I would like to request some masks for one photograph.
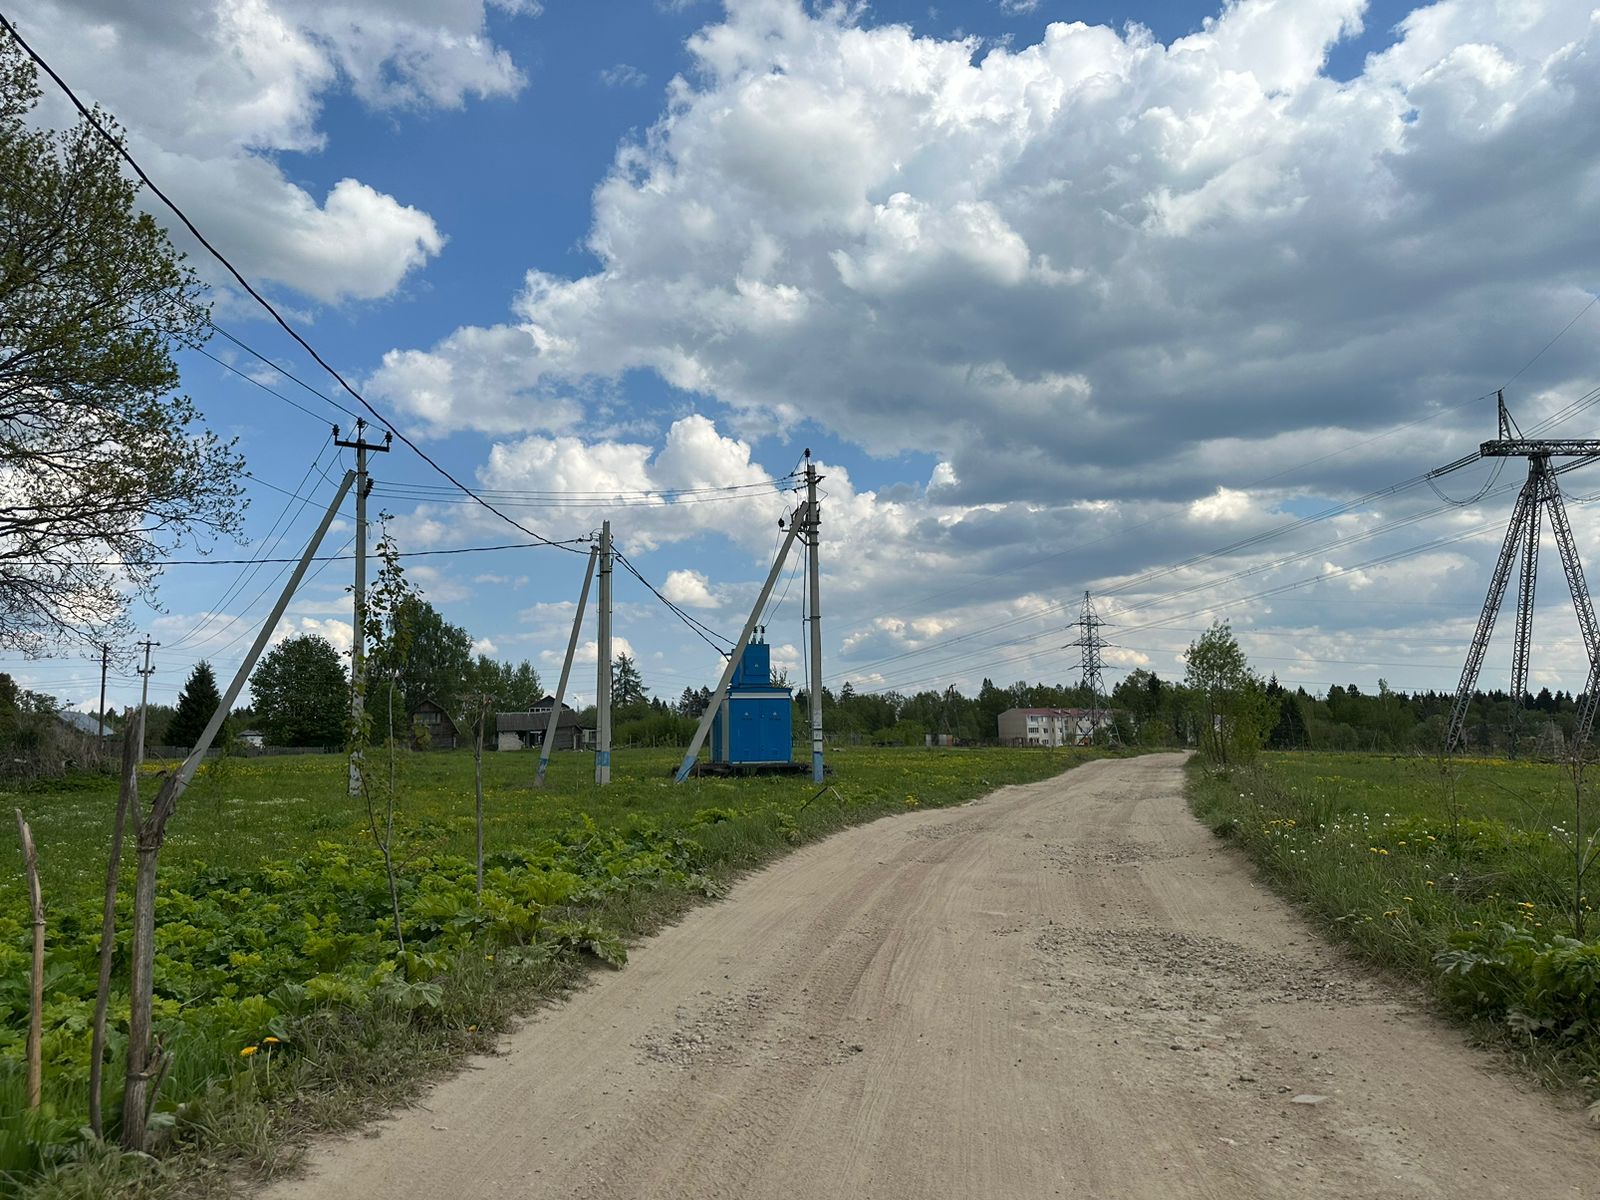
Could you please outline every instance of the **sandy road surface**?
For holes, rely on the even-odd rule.
[[[497,1057],[482,1060],[372,1136],[331,1144],[313,1154],[308,1175],[274,1189],[272,1197],[490,1198],[575,1197],[921,1198],[1580,1197],[1600,1197],[1600,1138],[1571,1111],[1522,1090],[1405,999],[1351,971],[1184,811],[1178,755],[1094,763],[1044,783],[1006,789],[971,805],[876,822],[792,854],[639,948],[629,966],[526,1025]]]

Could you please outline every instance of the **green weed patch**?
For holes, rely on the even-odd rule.
[[[396,843],[404,953],[395,941],[387,880],[358,801],[345,795],[345,761],[337,756],[232,761],[206,772],[172,826],[157,903],[156,1015],[159,1036],[174,1058],[156,1105],[157,1158],[117,1155],[84,1132],[106,831],[114,798],[109,786],[4,798],[25,808],[40,840],[49,921],[44,1044],[46,1105],[39,1114],[24,1111],[22,1078],[28,966],[21,893],[10,870],[0,879],[0,1196],[166,1196],[200,1176],[266,1177],[290,1163],[297,1134],[352,1124],[410,1096],[421,1081],[476,1049],[589,963],[624,964],[627,942],[704,897],[722,894],[730,877],[801,842],[886,813],[961,802],[1002,785],[1041,779],[1101,754],[1075,750],[849,750],[836,753],[832,790],[821,796],[806,778],[705,779],[676,788],[666,776],[677,755],[670,750],[623,755],[614,787],[595,789],[588,756],[557,756],[547,791],[528,789],[531,755],[486,758],[487,855],[484,893],[476,894],[470,755],[416,754],[401,759],[401,818]],[[127,1015],[126,991],[113,995],[105,1106],[115,1138]],[[127,937],[131,887],[123,887],[118,932]],[[125,990],[126,941],[118,946],[116,977]]]

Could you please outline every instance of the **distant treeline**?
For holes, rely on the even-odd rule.
[[[1380,679],[1375,690],[1363,691],[1357,684],[1335,685],[1322,697],[1280,685],[1274,675],[1264,688],[1276,712],[1265,740],[1270,749],[1431,751],[1441,746],[1454,699],[1453,693],[1395,691]],[[1021,682],[1002,687],[985,678],[976,696],[968,697],[954,687],[905,695],[895,692],[856,692],[848,682],[838,691],[823,689],[824,724],[830,736],[919,745],[926,733],[949,734],[964,741],[979,742],[997,739],[999,713],[1014,707],[1091,707],[1091,697],[1084,687]],[[1522,753],[1556,755],[1563,753],[1578,719],[1579,696],[1546,688],[1525,697],[1520,710],[1506,691],[1480,692],[1474,696],[1465,733],[1465,751],[1482,754]],[[1205,705],[1196,690],[1139,668],[1114,685],[1109,697],[1120,738],[1127,744],[1184,746],[1197,744]],[[796,706],[797,725],[805,722],[804,692]]]

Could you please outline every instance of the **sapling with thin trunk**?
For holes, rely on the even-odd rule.
[[[387,786],[375,783],[366,751],[371,742],[372,722],[364,702],[353,707],[357,715],[352,724],[349,750],[368,818],[369,830],[383,860],[391,904],[395,938],[399,952],[404,955],[405,945],[393,848],[398,781],[394,702],[401,671],[410,652],[413,633],[408,615],[411,609],[406,603],[413,593],[399,563],[397,546],[387,528],[388,513],[379,515],[386,528],[374,552],[380,563],[378,574],[367,594],[365,608],[367,655],[364,676],[355,686],[364,690],[374,680],[383,680],[386,689],[387,757],[388,773]]]
[[[128,813],[136,808],[138,801],[138,758],[143,742],[144,710],[130,710],[125,732],[118,801],[114,819],[105,888],[99,959],[99,973],[92,1029],[89,1075],[89,1125],[96,1138],[103,1138],[102,1089],[107,1017],[115,940],[115,907],[121,872],[123,843]]]
[[[45,919],[41,888],[37,868],[37,855],[30,828],[19,808],[15,812],[28,886],[32,935],[32,964],[30,984],[30,1019],[26,1044],[28,1105],[37,1110],[42,1105],[42,1031]]]

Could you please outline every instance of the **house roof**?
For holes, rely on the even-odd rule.
[[[1085,708],[1056,708],[1035,707],[1031,708],[1014,708],[1001,715],[1016,714],[1030,716],[1053,716],[1074,719],[1084,719],[1092,716],[1093,710]],[[1113,715],[1117,710],[1105,708],[1098,711],[1103,715]]]
[[[78,731],[94,736],[111,736],[115,731],[108,725],[103,725],[94,714],[73,710],[64,710],[57,714],[60,720]]]
[[[459,733],[459,728],[451,715],[441,704],[430,698],[424,698],[417,706],[411,715],[414,720],[417,712],[427,709],[439,712],[443,718],[443,723],[448,725],[452,731]]]
[[[549,717],[549,710],[539,711],[503,713],[496,714],[496,732],[525,732],[543,730],[548,727]],[[578,713],[563,704],[557,723],[558,728],[578,727],[580,723]]]

